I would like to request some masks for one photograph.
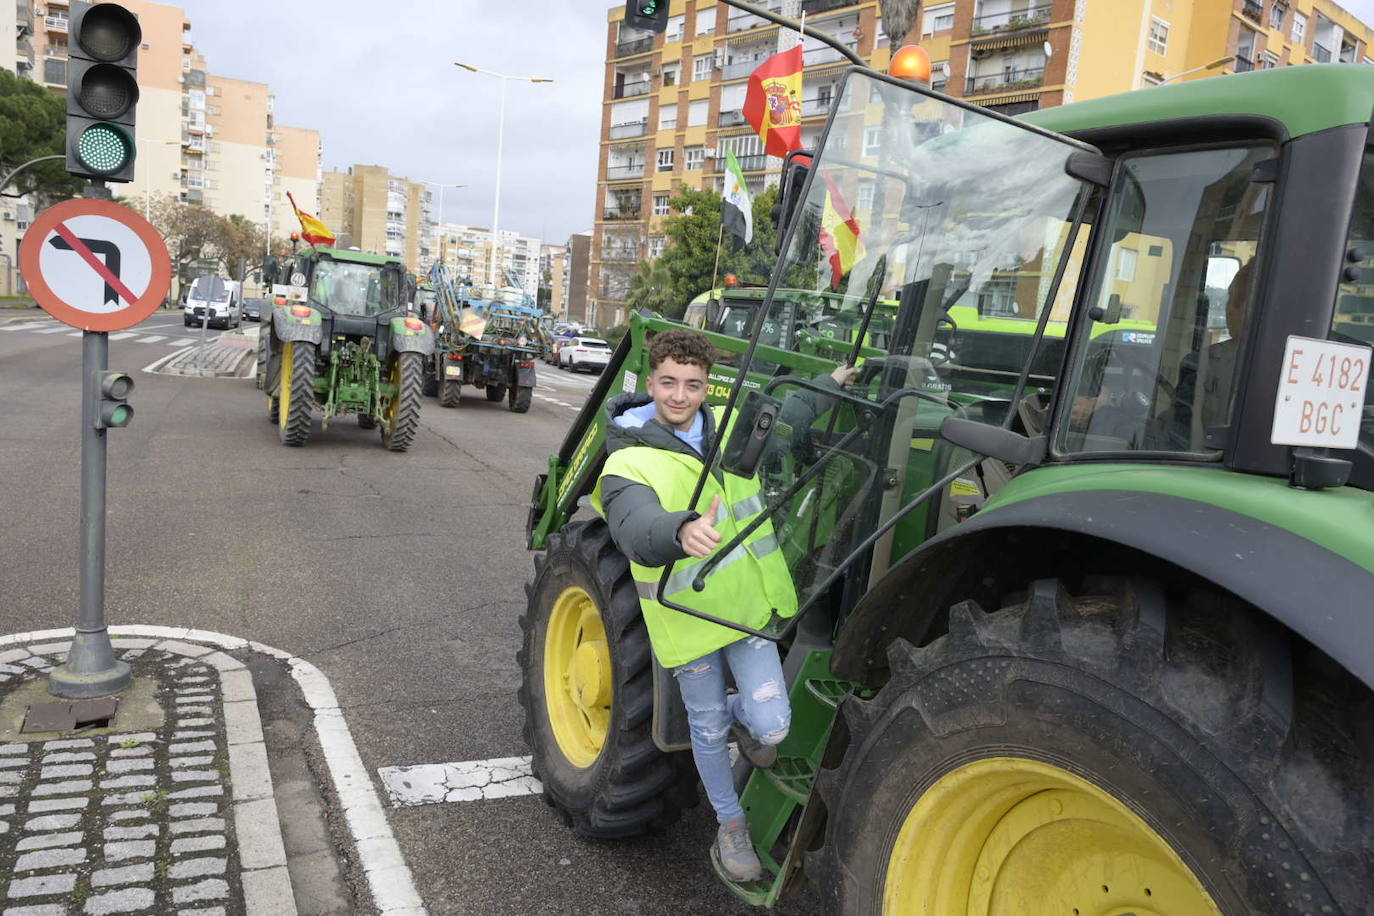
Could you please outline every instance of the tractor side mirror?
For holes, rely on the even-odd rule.
[[[940,427],[940,437],[946,441],[975,453],[1015,466],[1038,464],[1045,456],[1048,442],[1044,436],[1028,437],[1002,427],[958,417],[951,416],[945,418]]]
[[[781,401],[756,391],[748,392],[733,424],[730,436],[725,445],[722,456],[722,469],[736,475],[748,477],[755,473],[767,445],[777,426],[781,409]]]
[[[783,166],[779,192],[778,202],[773,209],[772,215],[776,232],[776,253],[781,254],[787,226],[791,224],[802,202],[802,195],[810,169],[812,160],[810,151],[794,152],[788,154]]]
[[[1093,321],[1106,324],[1116,324],[1120,322],[1122,315],[1122,306],[1120,294],[1112,293],[1109,297],[1107,307],[1093,306],[1089,311],[1089,316]]]

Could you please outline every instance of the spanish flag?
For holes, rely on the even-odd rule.
[[[302,228],[301,237],[308,243],[312,245],[319,245],[332,246],[336,239],[322,220],[304,212],[296,204],[291,194],[287,191],[287,197],[293,208]]]
[[[801,134],[803,49],[800,44],[791,49],[771,56],[753,72],[749,79],[742,114],[760,137],[768,154],[777,157],[785,157],[788,152],[801,149]]]
[[[860,227],[831,175],[822,169],[822,175],[826,188],[819,234],[819,242],[831,269],[831,289],[838,289],[842,279],[865,254]]]

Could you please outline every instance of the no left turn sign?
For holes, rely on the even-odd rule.
[[[171,267],[165,243],[155,228],[138,214],[110,201],[85,198],[61,202],[38,215],[25,234],[20,251],[20,271],[35,301],[54,318],[89,332],[123,330],[141,322],[161,305],[170,287]]]

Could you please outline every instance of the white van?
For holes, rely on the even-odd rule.
[[[216,276],[203,276],[195,279],[187,293],[183,308],[185,327],[199,326],[208,315],[208,327],[238,328],[242,320],[242,295],[240,282]]]

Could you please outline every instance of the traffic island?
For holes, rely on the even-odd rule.
[[[222,377],[243,378],[248,376],[256,351],[256,338],[239,331],[225,333],[204,345],[203,352],[199,344],[183,349],[148,369],[151,373],[198,377]]]

